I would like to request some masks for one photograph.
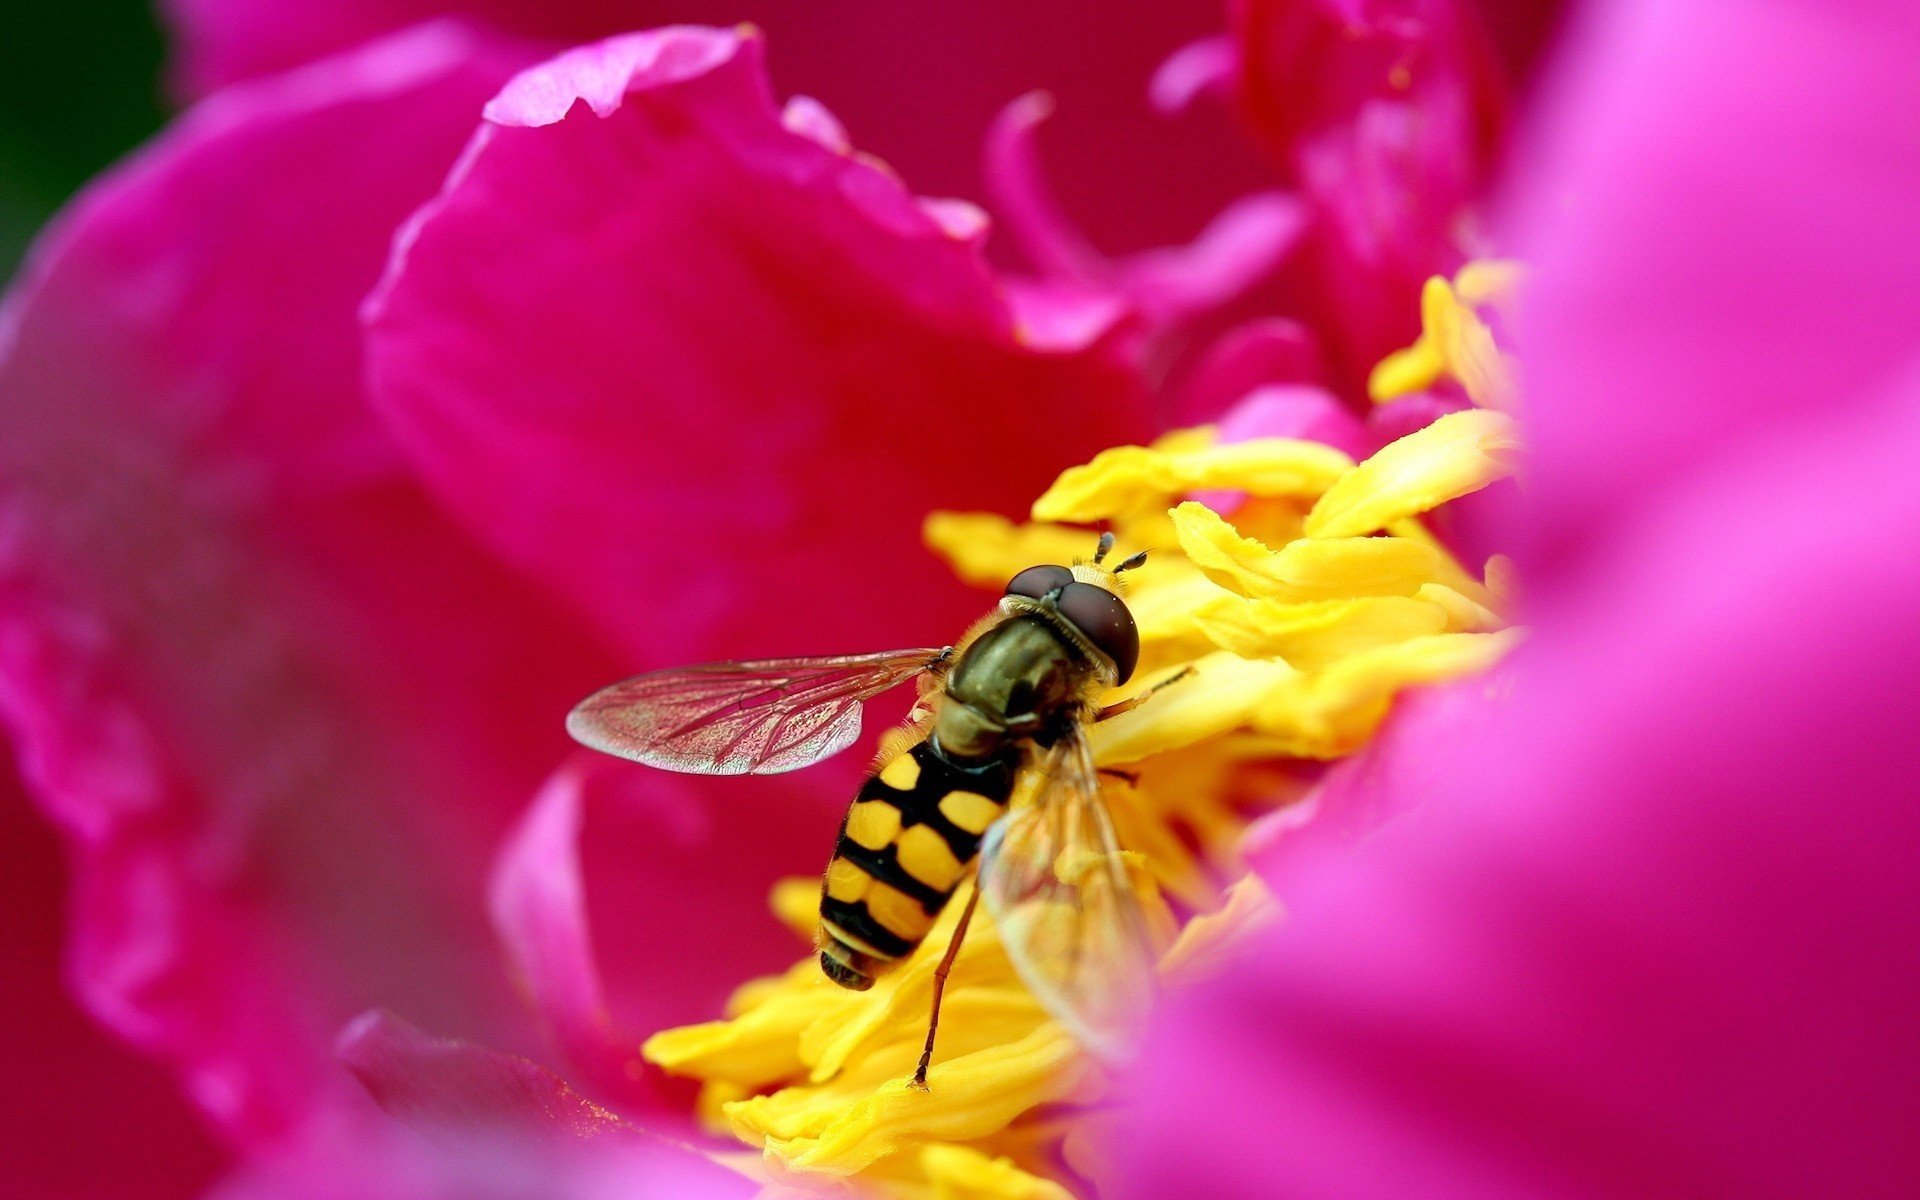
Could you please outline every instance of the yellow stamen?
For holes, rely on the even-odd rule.
[[[1509,410],[1515,390],[1513,363],[1498,349],[1491,330],[1474,309],[1501,306],[1510,301],[1518,287],[1520,271],[1516,264],[1494,261],[1470,263],[1458,272],[1452,282],[1437,276],[1427,281],[1421,296],[1422,333],[1412,345],[1385,358],[1376,366],[1367,383],[1370,396],[1380,403],[1432,388],[1445,377],[1457,381],[1476,406]]]
[[[1118,447],[1063,473],[1023,524],[988,514],[936,513],[926,521],[925,538],[965,582],[996,591],[1025,566],[1085,560],[1094,537],[1071,523],[1107,523],[1127,550],[1151,549],[1147,564],[1124,577],[1143,642],[1140,670],[1102,703],[1134,695],[1184,670],[1178,682],[1089,731],[1096,762],[1128,772],[1105,789],[1132,883],[1148,916],[1165,980],[1189,981],[1228,962],[1236,940],[1278,918],[1278,907],[1238,857],[1247,820],[1308,795],[1314,774],[1305,766],[1364,748],[1403,689],[1462,678],[1485,669],[1514,643],[1512,566],[1496,557],[1478,578],[1422,523],[1423,514],[1512,472],[1519,444],[1509,416],[1473,409],[1443,418],[1358,463],[1321,444],[1279,439],[1219,445],[1210,430],[1178,431],[1148,446]],[[1096,1193],[1104,1170],[1097,1152],[1112,1076],[1026,988],[984,907],[955,958],[927,1092],[907,1087],[924,1038],[936,971],[972,886],[946,844],[924,827],[901,830],[892,805],[858,804],[849,812],[848,835],[864,846],[893,844],[906,871],[937,888],[960,887],[917,950],[864,993],[835,988],[808,955],[784,974],[744,984],[721,1020],[658,1033],[642,1049],[649,1061],[702,1082],[701,1117],[761,1153],[766,1174],[805,1187],[847,1183],[914,1200],[1062,1200]],[[1474,340],[1462,314],[1511,290],[1510,269],[1479,263],[1430,291],[1429,336],[1383,373],[1407,375],[1419,354],[1456,373]],[[824,880],[830,895],[859,890],[880,922],[911,935],[926,921],[918,902],[851,866]],[[776,914],[811,939],[821,880],[784,881],[773,893]],[[1003,811],[991,800],[955,792],[940,807],[957,826],[980,833]],[[1216,490],[1247,497],[1226,516],[1187,496]],[[1070,882],[1102,860],[1061,857],[1054,872]],[[913,784],[896,757],[882,779],[901,789]]]

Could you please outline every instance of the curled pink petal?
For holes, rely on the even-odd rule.
[[[824,147],[839,153],[851,152],[852,144],[845,128],[827,107],[810,96],[796,95],[789,99],[782,110],[781,119],[784,126],[793,131],[810,137]]]
[[[931,194],[977,196],[980,134],[1007,99],[1042,84],[1052,85],[1069,115],[1050,155],[1073,204],[1105,243],[1127,247],[1165,244],[1197,227],[1226,198],[1262,184],[1264,173],[1225,120],[1151,121],[1143,110],[1141,85],[1173,49],[1219,30],[1217,6],[1172,4],[1092,5],[983,0],[959,6],[762,4],[749,11],[726,0],[678,0],[672,5],[636,0],[161,0],[160,8],[175,32],[175,89],[197,97],[241,79],[274,73],[430,17],[461,13],[531,42],[535,57],[588,41],[677,21],[727,27],[747,17],[761,26],[777,51],[776,74],[783,88],[817,97],[843,119],[855,142]],[[1099,69],[1065,69],[1067,62],[1099,64]]]
[[[583,776],[611,768],[583,760],[562,770],[544,786],[518,827],[509,835],[488,889],[493,918],[518,977],[536,1011],[548,1023],[568,1060],[587,1072],[596,1088],[629,1108],[657,1106],[662,1098],[661,1079],[638,1056],[638,1036],[618,1032],[609,1009],[592,947],[578,845],[583,819]]]
[[[444,191],[413,220],[365,313],[371,389],[446,502],[484,539],[566,596],[643,663],[921,644],[966,621],[972,603],[919,547],[920,514],[939,507],[1016,507],[1071,457],[1143,429],[1139,380],[1097,339],[1109,322],[1085,321],[1078,342],[1059,323],[1033,337],[974,240],[933,219],[897,178],[860,156],[836,153],[782,126],[765,81],[762,40],[749,32],[679,28],[628,37],[568,53],[507,86]],[[865,603],[879,572],[911,605]]]
[[[988,129],[985,145],[985,178],[988,194],[1008,233],[1041,274],[1084,281],[1104,272],[1105,260],[1060,208],[1048,185],[1036,142],[1036,131],[1054,112],[1055,102],[1049,93],[1034,90],[1005,105]]]
[[[1172,422],[1177,425],[1213,422],[1256,388],[1269,384],[1316,384],[1322,377],[1323,367],[1313,332],[1300,322],[1286,318],[1263,318],[1234,327],[1215,341],[1192,369],[1178,394]]]
[[[1155,109],[1164,115],[1175,115],[1185,110],[1201,95],[1227,95],[1233,90],[1238,64],[1238,49],[1231,37],[1223,34],[1206,37],[1184,45],[1167,58],[1149,79],[1149,98]]]
[[[1357,459],[1365,457],[1369,449],[1365,428],[1339,400],[1324,389],[1308,385],[1267,385],[1251,392],[1218,422],[1218,437],[1225,443],[1268,437],[1294,438],[1321,442],[1334,447]]]
[[[1190,244],[1145,251],[1123,260],[1118,269],[1124,289],[1150,318],[1170,322],[1222,308],[1280,269],[1298,245],[1306,224],[1306,213],[1299,199],[1277,191],[1245,196],[1229,205]]]
[[[962,199],[938,197],[923,197],[919,199],[920,208],[953,239],[977,246],[983,246],[992,225],[988,214],[976,204]],[[1063,343],[1061,348],[1069,349],[1073,346],[1089,344],[1097,338],[1088,338],[1080,341]]]
[[[767,910],[768,888],[783,874],[816,872],[831,843],[833,801],[847,794],[837,788],[860,763],[843,759],[809,773],[820,778],[795,784],[771,777],[718,781],[669,776],[600,757],[581,755],[553,775],[503,847],[489,891],[495,925],[523,991],[551,1030],[575,1078],[594,1095],[626,1112],[648,1114],[651,1123],[685,1118],[689,1089],[639,1059],[638,1043],[654,1031],[707,1017],[743,979],[780,969],[795,953],[795,939]],[[751,832],[728,819],[729,809],[753,812]],[[603,965],[615,975],[611,986],[602,979]]]
[[[1047,282],[1110,290],[1116,299],[1138,312],[1149,329],[1161,328],[1222,307],[1274,273],[1296,248],[1305,226],[1305,211],[1296,199],[1278,192],[1255,193],[1231,203],[1189,244],[1152,249],[1111,261],[1094,248],[1059,207],[1045,179],[1034,132],[1054,111],[1049,95],[1034,91],[1006,105],[987,132],[986,179],[990,195],[1008,230]]]
[[[560,750],[557,711],[607,669],[601,655],[435,512],[360,402],[353,309],[375,278],[393,224],[432,190],[507,64],[490,37],[439,23],[261,84],[225,91],[78,199],[41,241],[0,322],[0,704],[35,800],[63,831],[75,865],[71,975],[90,1012],[172,1070],[225,1133],[250,1146],[282,1139],[351,1093],[326,1049],[341,1019],[375,1003],[464,1032],[493,1034],[514,1008],[487,937],[477,880],[486,845]]]

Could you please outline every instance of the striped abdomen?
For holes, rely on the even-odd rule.
[[[1004,812],[1013,787],[1017,756],[1011,753],[968,766],[949,760],[929,739],[901,754],[863,784],[845,820],[823,884],[821,965],[830,978],[844,986],[862,991],[898,960],[907,956],[924,938],[976,856],[984,833]]]

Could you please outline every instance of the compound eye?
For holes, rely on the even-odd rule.
[[[1112,659],[1118,671],[1118,682],[1124,683],[1134,671],[1139,654],[1139,636],[1135,622],[1127,606],[1118,596],[1098,586],[1076,581],[1065,586],[1058,603],[1058,610],[1096,646]]]
[[[1071,569],[1057,565],[1037,565],[1023,570],[1012,579],[1007,586],[1005,594],[1040,599],[1053,590],[1065,587],[1074,582]]]

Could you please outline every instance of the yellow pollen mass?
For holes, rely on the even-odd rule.
[[[868,850],[878,850],[891,843],[901,827],[901,812],[892,805],[883,801],[861,801],[851,806],[846,819],[846,837]]]
[[[1405,690],[1464,681],[1496,664],[1522,634],[1508,624],[1520,583],[1506,557],[1463,563],[1425,522],[1432,511],[1519,468],[1519,429],[1506,411],[1516,379],[1480,310],[1512,297],[1516,271],[1506,263],[1477,263],[1426,288],[1421,342],[1382,363],[1373,377],[1380,398],[1454,378],[1480,406],[1444,417],[1356,462],[1332,447],[1280,438],[1223,444],[1211,428],[1174,431],[1145,446],[1115,447],[1063,472],[1020,523],[992,513],[931,513],[924,541],[989,603],[1015,573],[1036,563],[1085,561],[1099,527],[1111,529],[1122,554],[1148,549],[1148,563],[1123,577],[1142,643],[1134,678],[1093,701],[1109,704],[1179,676],[1141,704],[1087,729],[1095,762],[1122,773],[1100,781],[1163,981],[1173,987],[1233,966],[1242,940],[1283,917],[1240,853],[1249,820],[1311,799],[1324,761],[1364,753]],[[801,942],[789,971],[743,982],[719,1019],[657,1033],[641,1049],[648,1061],[701,1083],[697,1112],[710,1127],[761,1156],[755,1172],[778,1190],[910,1200],[1096,1200],[1111,1170],[1100,1160],[1103,1131],[1120,1099],[1111,1070],[1024,983],[1011,939],[1070,935],[1080,924],[1068,903],[1003,931],[983,904],[953,962],[927,1092],[906,1086],[923,1045],[936,971],[975,883],[942,838],[883,801],[859,801],[847,813],[846,836],[871,851],[892,845],[904,873],[953,897],[936,920],[919,901],[842,860],[827,868],[826,895],[864,903],[875,923],[918,946],[863,993],[833,986]],[[982,836],[1008,809],[978,793],[953,791],[937,807],[955,827]],[[822,883],[814,878],[775,888],[781,921],[811,938]],[[1101,856],[1078,846],[1046,866],[1070,888],[1100,877]],[[879,772],[883,785],[905,793],[920,785],[919,763],[897,754]],[[1030,771],[1016,788],[1013,810],[1049,799]],[[1193,494],[1245,497],[1216,511]],[[885,746],[908,746],[920,733],[896,730]],[[1086,940],[1078,949],[1099,959],[1101,943]]]
[[[940,812],[957,827],[968,833],[982,835],[1000,815],[1003,810],[1001,806],[985,796],[968,791],[954,791],[942,798],[938,806]]]

